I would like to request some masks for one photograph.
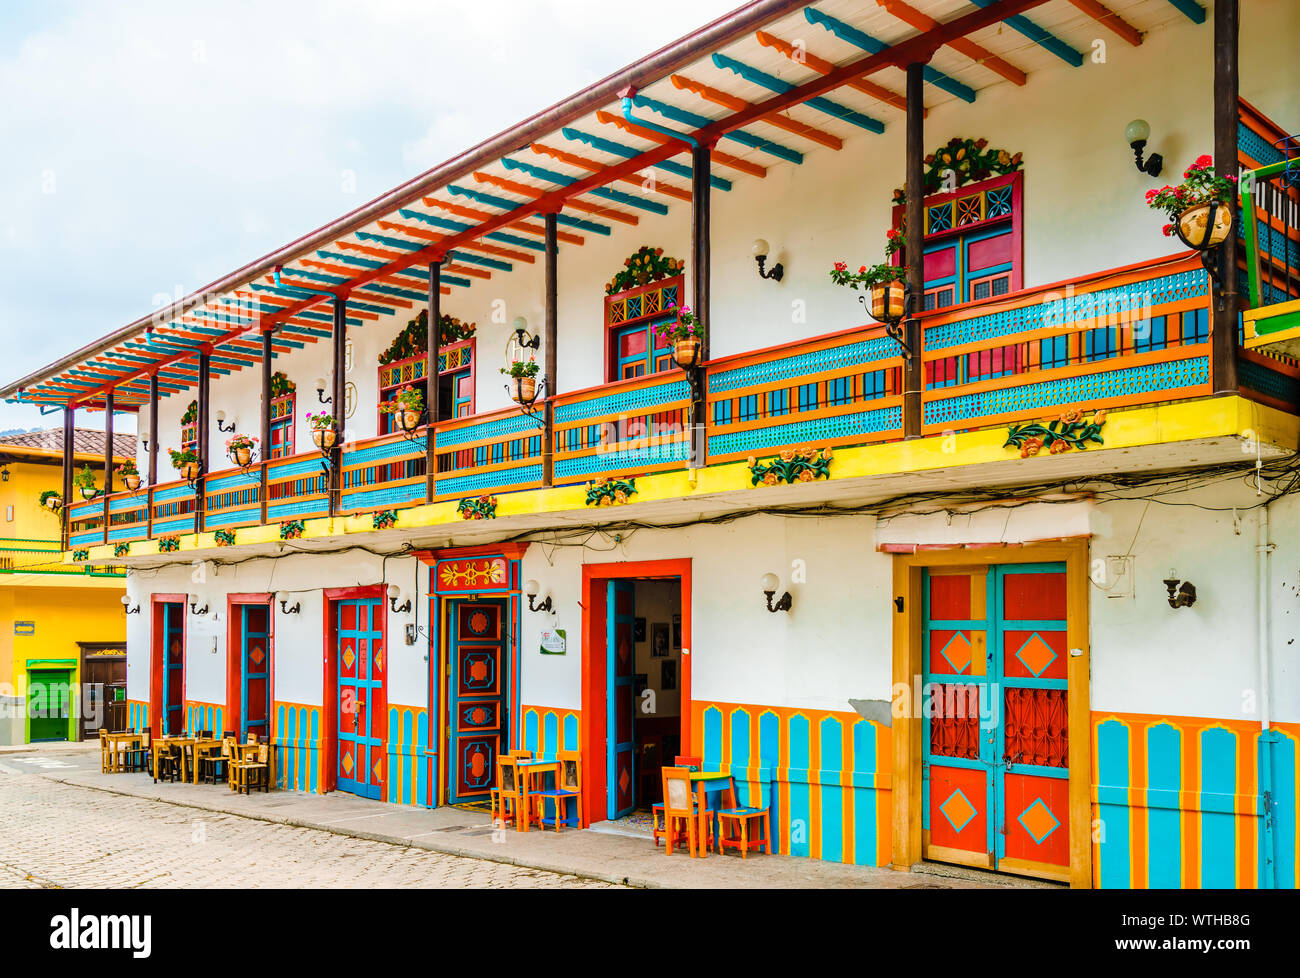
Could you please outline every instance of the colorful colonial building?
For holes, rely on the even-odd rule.
[[[21,402],[139,414],[141,487],[64,507],[69,548],[129,569],[128,688],[131,726],[228,730],[272,737],[280,787],[430,806],[481,802],[503,749],[579,750],[584,766],[583,824],[619,819],[657,799],[659,767],[682,754],[731,771],[746,798],[770,806],[779,852],[902,869],[928,859],[1101,887],[1296,886],[1299,710],[1296,457],[1299,436],[1297,151],[1300,9],[1282,0],[925,0],[757,0],[212,285],[0,390]],[[1222,206],[1243,216],[1223,245],[1173,238],[1144,199],[1205,155],[1247,178]],[[879,261],[888,240],[910,304],[869,310],[838,278]],[[704,332],[699,350],[664,339],[687,305]]]

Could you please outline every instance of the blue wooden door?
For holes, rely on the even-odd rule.
[[[184,724],[184,687],[183,678],[184,656],[184,639],[183,620],[185,605],[178,603],[166,603],[163,607],[163,630],[162,651],[163,659],[161,732],[165,735],[181,734]]]
[[[1059,563],[932,569],[925,574],[923,639],[925,693],[922,771],[925,858],[1061,879],[1069,874],[1065,567]]]
[[[607,781],[608,818],[614,819],[629,814],[635,807],[635,741],[634,732],[635,708],[634,585],[628,581],[612,580],[608,582],[607,601]]]
[[[508,748],[508,668],[506,602],[501,599],[449,601],[449,709],[448,722],[449,752],[452,762],[449,768],[449,798],[452,803],[487,800],[495,779],[497,757]]]
[[[370,798],[380,799],[384,783],[386,703],[384,675],[386,663],[381,618],[382,610],[379,598],[337,601],[337,626],[338,698],[337,702],[338,732],[337,782],[339,789]]]
[[[246,742],[249,734],[255,734],[260,742],[267,742],[269,735],[270,696],[269,651],[269,605],[241,605],[241,661],[242,665],[241,692],[242,713],[239,732],[241,742]]]

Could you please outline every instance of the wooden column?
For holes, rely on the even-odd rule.
[[[690,423],[691,428],[688,467],[702,467],[706,461],[706,417],[703,382],[704,372],[703,364],[710,359],[711,313],[711,146],[695,147],[692,152],[692,309],[703,329],[699,367],[692,372]]]
[[[260,482],[259,496],[261,512],[261,523],[266,524],[267,513],[268,476],[267,465],[271,450],[271,414],[273,359],[272,339],[273,329],[264,329],[261,334],[262,344],[261,383],[261,403],[259,432],[260,446]]]
[[[331,403],[331,412],[335,419],[337,431],[336,445],[329,451],[332,461],[329,477],[329,515],[334,515],[340,510],[342,483],[340,467],[345,428],[346,396],[346,296],[336,296],[333,301],[332,356],[333,369]]]
[[[1216,0],[1214,7],[1214,68],[1213,91],[1214,117],[1214,161],[1217,173],[1225,176],[1238,174],[1238,88],[1239,0]],[[1238,392],[1236,353],[1238,334],[1237,282],[1238,272],[1236,235],[1232,235],[1218,250],[1220,284],[1212,290],[1211,364],[1212,389],[1217,394]],[[1234,217],[1239,209],[1235,194],[1231,204]]]
[[[544,363],[546,390],[544,409],[543,450],[543,486],[553,486],[554,438],[554,400],[557,390],[557,337],[558,333],[557,314],[558,246],[557,215],[553,212],[545,215],[545,253],[544,272],[545,308]]]
[[[113,462],[114,454],[113,447],[115,394],[110,389],[105,398],[105,431],[104,464],[105,469],[104,480],[104,493],[108,496],[113,490]]]
[[[912,353],[911,359],[903,362],[903,425],[905,438],[921,437],[923,415],[922,396],[923,382],[922,339],[923,331],[914,314],[923,308],[924,284],[923,242],[924,232],[923,210],[924,200],[924,184],[923,169],[924,143],[923,63],[908,64],[906,71],[906,155],[905,172],[906,194],[905,221],[906,249],[904,253],[908,264],[907,282],[911,292],[905,325],[905,339]]]
[[[199,458],[199,477],[196,481],[195,494],[195,527],[200,533],[203,529],[205,504],[204,499],[206,485],[204,477],[209,470],[211,402],[210,395],[210,352],[205,350],[198,355],[198,386],[196,435]]]
[[[150,374],[150,384],[148,408],[148,425],[149,435],[147,451],[147,484],[150,489],[157,484],[157,462],[159,449],[158,418],[159,384],[156,371]]]
[[[75,405],[70,404],[64,409],[63,426],[62,492],[63,506],[60,513],[62,525],[62,536],[65,550],[68,544],[68,532],[70,527],[69,510],[72,503],[75,425]]]
[[[426,365],[427,394],[426,457],[426,502],[432,502],[436,493],[436,426],[440,418],[440,380],[439,361],[440,355],[441,277],[442,258],[428,263],[427,320],[428,318]]]

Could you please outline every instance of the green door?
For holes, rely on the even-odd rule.
[[[31,670],[28,676],[27,692],[29,725],[29,742],[50,741],[64,741],[68,739],[71,711],[71,692],[72,672],[68,670]]]

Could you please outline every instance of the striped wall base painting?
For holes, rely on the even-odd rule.
[[[391,803],[429,807],[433,805],[433,788],[437,757],[428,747],[428,716],[426,708],[391,704],[388,709],[387,756],[388,781],[386,787],[385,800]]]
[[[1265,733],[1257,723],[1213,719],[1093,712],[1093,885],[1112,888],[1295,888],[1299,877],[1300,828],[1297,824],[1297,782],[1300,778],[1300,724],[1277,724]]]
[[[559,751],[579,751],[580,711],[546,707],[524,705],[522,709],[523,721],[523,749],[531,751],[536,758],[555,759]]]
[[[185,715],[185,730],[190,731],[213,731],[215,736],[221,736],[225,729],[223,722],[225,708],[223,704],[211,703],[187,700],[184,705]]]
[[[850,713],[695,701],[693,705],[694,751],[701,751],[705,770],[721,769],[733,775],[740,805],[770,806],[774,850],[786,854],[863,865],[887,865],[891,860],[891,730]]]
[[[128,721],[128,730],[139,731],[148,729],[149,719],[149,709],[147,701],[133,700],[127,700]]]
[[[274,721],[273,743],[276,749],[276,783],[280,789],[321,793],[323,789],[323,745],[322,706],[284,702],[274,702],[272,710]]]

